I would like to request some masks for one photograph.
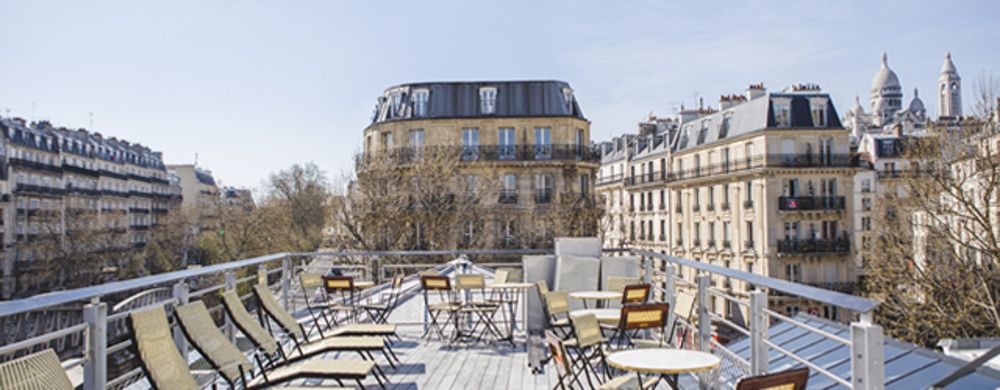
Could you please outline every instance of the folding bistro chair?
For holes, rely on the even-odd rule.
[[[328,329],[339,323],[337,319],[338,313],[346,312],[348,318],[353,308],[328,299],[322,273],[304,272],[300,274],[300,282],[303,292],[305,303],[309,312],[316,322],[318,322],[317,312],[324,320]],[[314,297],[316,290],[321,290],[322,301],[318,302]],[[330,316],[327,315],[327,311],[331,312]]]
[[[383,324],[388,322],[388,317],[395,308],[398,303],[398,297],[405,277],[402,274],[394,276],[390,292],[387,296],[383,296],[378,303],[368,303],[357,306],[363,309],[373,322]]]
[[[505,322],[507,318],[506,311],[500,310],[501,304],[486,300],[486,292],[485,277],[481,274],[461,274],[456,276],[456,286],[465,296],[464,304],[458,309],[458,315],[455,319],[456,333],[456,339],[471,338],[481,340],[488,336],[492,336],[497,340],[510,341],[513,345],[513,335],[504,335],[497,325],[494,318],[497,312],[501,312]],[[461,323],[465,319],[472,324],[466,333]],[[476,299],[476,291],[481,299]]]
[[[551,359],[557,367],[557,382],[553,389],[566,389],[585,388],[579,378],[580,374],[577,367],[572,364],[568,353],[562,340],[557,337],[548,337],[546,339],[551,355]],[[613,378],[601,384],[597,389],[604,390],[633,390],[647,388],[651,388],[656,382],[657,378],[648,379],[644,386],[640,387],[638,379],[635,375],[625,374]]]
[[[237,384],[242,384],[242,388],[260,388],[287,381],[300,376],[316,375],[320,377],[334,379],[343,387],[342,379],[355,379],[359,386],[363,386],[361,381],[371,372],[378,383],[384,387],[382,380],[379,375],[385,376],[374,362],[351,360],[334,360],[324,359],[320,360],[325,370],[322,376],[307,370],[299,374],[303,365],[309,366],[309,362],[289,365],[287,360],[280,365],[266,365],[259,355],[259,350],[254,351],[255,359],[258,363],[259,371],[254,372],[252,363],[224,333],[217,327],[208,310],[202,301],[196,301],[176,308],[175,313],[180,329],[198,352],[220,375],[231,388],[237,388]],[[358,350],[363,358],[374,360],[370,355],[366,356],[364,350]],[[365,376],[360,376],[363,370]]]
[[[741,379],[737,384],[735,390],[805,390],[808,382],[809,372],[809,368],[799,368],[801,369],[788,370],[782,372],[751,377]]]
[[[619,323],[611,340],[618,340],[619,346],[630,347],[636,346],[645,347],[661,347],[665,345],[665,327],[669,313],[670,304],[662,303],[652,303],[650,304],[643,304],[627,305],[622,307]],[[661,330],[659,340],[644,339],[639,337],[640,333],[657,329]]]
[[[255,358],[266,359],[270,365],[282,361],[294,361],[314,356],[319,353],[348,351],[357,352],[364,357],[369,358],[373,352],[380,352],[384,355],[391,366],[395,367],[393,360],[399,361],[391,350],[383,337],[371,336],[339,336],[322,339],[314,342],[304,343],[293,337],[293,350],[287,352],[280,346],[275,337],[253,318],[242,303],[236,291],[232,290],[223,293],[223,306],[226,313],[234,324],[261,353]],[[298,350],[298,354],[293,353]]]
[[[44,389],[61,390],[73,390],[74,387],[61,364],[59,358],[53,349],[49,348],[0,364],[0,389],[21,390],[40,390]]]
[[[621,302],[623,306],[633,304],[642,304],[647,302],[651,289],[651,284],[631,284],[624,287],[622,291],[622,300]]]
[[[569,349],[575,350],[576,354],[573,365],[574,367],[578,365],[584,368],[588,383],[592,389],[594,386],[589,377],[592,372],[600,384],[601,375],[594,366],[593,362],[596,358],[597,362],[604,367],[604,378],[610,377],[610,372],[606,364],[603,364],[605,360],[604,350],[608,340],[603,335],[597,317],[593,314],[587,314],[570,318],[573,330],[573,338],[562,343]]]
[[[355,293],[354,278],[349,276],[323,276],[323,284],[328,300],[332,298],[333,302],[336,302],[339,310],[347,313],[347,318],[352,320],[356,318],[358,308],[355,304]]]
[[[267,317],[271,318],[280,326],[285,333],[296,338],[300,342],[305,343],[309,342],[307,329],[282,307],[267,286],[261,285],[254,285],[253,291],[260,304],[259,317],[262,323],[269,324]],[[374,336],[400,338],[396,333],[396,324],[372,324],[368,323],[362,324],[355,323],[339,326],[330,331],[328,335],[319,334],[322,339],[326,339],[330,337],[355,336]],[[394,354],[387,342],[386,347],[389,352]],[[314,325],[317,329],[319,324]],[[303,322],[310,320],[306,318]]]
[[[696,326],[697,322],[697,318],[694,314],[696,299],[694,295],[686,293],[678,293],[675,299],[674,313],[675,317],[674,322],[670,324],[667,340],[669,340],[677,346],[683,348],[687,342],[687,338],[690,332],[690,327]],[[680,340],[674,340],[674,338],[679,322],[682,328],[680,332]],[[684,322],[688,323],[685,326]]]
[[[623,292],[626,286],[641,283],[641,277],[608,277],[605,284],[604,289],[606,291]]]
[[[571,309],[569,301],[569,296],[567,292],[553,291],[543,295],[544,308],[546,311],[546,325],[557,335],[566,340],[572,336],[572,332],[569,315]]]
[[[448,324],[451,323],[460,305],[454,301],[454,292],[451,287],[450,277],[438,275],[421,275],[421,283],[423,291],[424,302],[429,314],[430,323],[422,336],[427,337],[431,336],[432,331],[438,335],[441,341],[450,339],[445,336],[445,331]],[[430,298],[431,293],[436,291],[439,301],[436,303],[431,303]],[[445,316],[442,321],[441,315]]]

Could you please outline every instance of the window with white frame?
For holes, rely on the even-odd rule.
[[[775,126],[780,128],[791,127],[791,99],[773,99],[773,111]]]
[[[814,97],[810,99],[810,106],[813,124],[814,127],[827,127],[828,123],[828,116],[827,105],[828,99],[824,97]]]
[[[413,106],[413,112],[414,116],[421,117],[426,116],[428,112],[429,90],[425,89],[415,89],[412,94]]]
[[[497,89],[494,87],[483,87],[479,89],[480,99],[481,114],[494,114],[496,110],[496,105]]]

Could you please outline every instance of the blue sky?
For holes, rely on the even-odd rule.
[[[87,128],[89,112],[98,131],[162,149],[168,163],[191,163],[195,157],[225,184],[255,187],[269,173],[298,162],[314,161],[336,178],[350,167],[350,156],[360,149],[362,129],[368,124],[375,99],[386,86],[409,81],[504,79],[562,79],[572,84],[597,141],[632,129],[648,112],[668,116],[682,102],[691,107],[701,97],[715,105],[720,94],[741,93],[750,82],[764,82],[770,90],[801,82],[816,82],[832,94],[842,114],[859,94],[864,104],[882,51],[888,50],[890,65],[900,77],[908,103],[916,86],[932,112],[937,103],[932,93],[945,51],[950,50],[965,84],[967,104],[973,80],[985,71],[1000,75],[1000,6],[994,1],[881,2],[851,1],[718,2],[592,1],[394,2],[372,1],[167,1],[32,1],[0,2],[0,111],[27,118],[47,119],[58,125]]]

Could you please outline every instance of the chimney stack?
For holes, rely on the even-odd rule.
[[[766,93],[766,90],[763,83],[758,83],[756,84],[751,84],[747,89],[747,100],[752,100],[762,96]]]

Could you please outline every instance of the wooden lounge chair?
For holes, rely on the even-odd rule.
[[[208,310],[202,301],[196,301],[176,308],[175,313],[181,330],[194,347],[226,381],[231,388],[236,388],[237,384],[242,384],[242,388],[258,388],[290,380],[298,377],[315,375],[319,377],[333,379],[343,386],[342,379],[353,379],[362,387],[361,379],[372,373],[379,384],[383,384],[378,375],[381,374],[374,362],[351,360],[320,360],[324,366],[322,374],[311,369],[303,371],[303,367],[310,368],[309,361],[297,364],[266,364],[255,351],[254,355],[259,367],[258,375],[254,375],[252,362],[222,332],[215,324]],[[363,370],[364,377],[359,377]]]
[[[736,386],[736,390],[802,390],[806,389],[809,376],[809,368],[800,368],[776,373],[744,378],[739,381]]]
[[[74,390],[73,386],[61,364],[59,358],[53,349],[50,348],[0,364],[0,389],[8,390]]]
[[[235,290],[223,292],[223,307],[227,314],[236,326],[251,342],[257,348],[265,353],[265,358],[270,359],[277,354],[284,359],[293,361],[314,356],[321,353],[347,351],[354,351],[367,358],[371,358],[372,352],[380,352],[384,355],[391,366],[395,367],[394,358],[398,363],[398,358],[394,355],[383,337],[373,336],[352,336],[330,337],[311,342],[303,342],[297,337],[291,337],[295,346],[293,351],[287,352],[280,346],[274,336],[258,323],[246,309]]]
[[[304,326],[282,307],[268,287],[260,284],[253,286],[253,294],[257,297],[261,310],[257,310],[262,322],[267,323],[265,314],[275,321],[285,332],[293,335],[300,340],[307,341],[308,332]],[[360,324],[356,323],[338,326],[332,330],[330,335],[321,335],[321,337],[340,336],[374,336],[398,338],[396,324]],[[310,321],[307,317],[304,321]]]

